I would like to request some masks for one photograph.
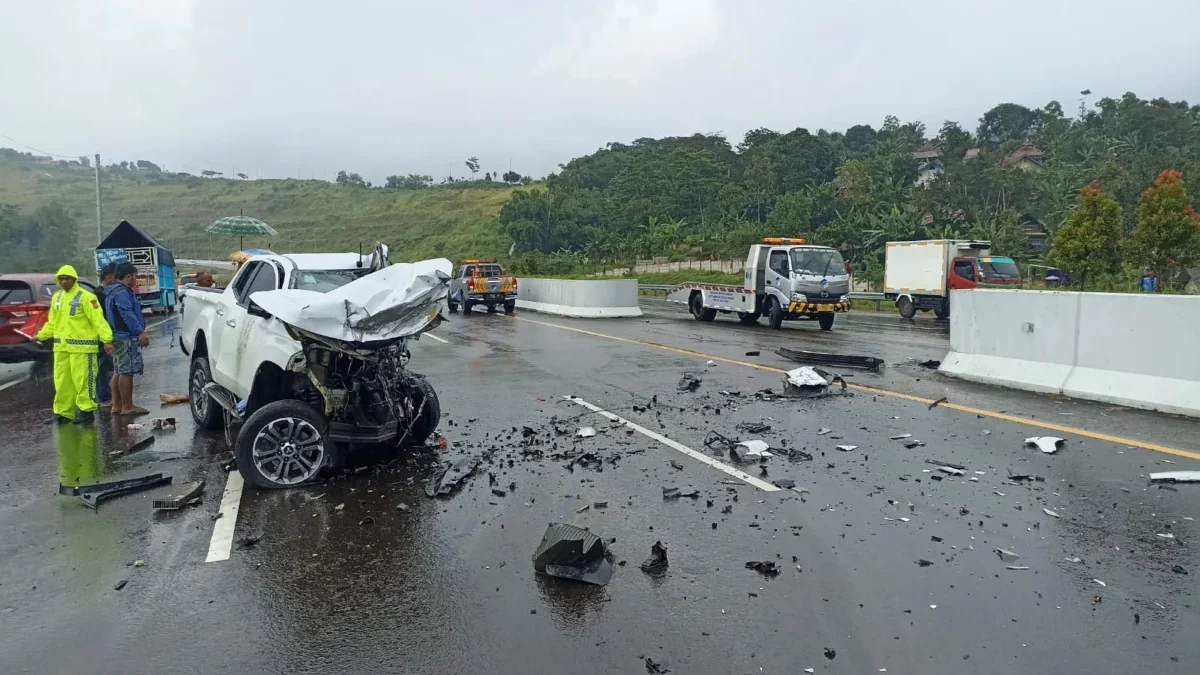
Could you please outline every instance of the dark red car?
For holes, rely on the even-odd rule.
[[[16,363],[47,359],[51,353],[50,348],[38,349],[31,340],[47,319],[51,297],[58,287],[54,274],[31,273],[27,274],[0,274],[0,363]],[[93,292],[97,289],[95,285],[81,280],[81,286]]]

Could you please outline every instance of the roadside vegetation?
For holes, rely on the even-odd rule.
[[[1184,182],[1187,177],[1200,177],[1200,107],[1162,99],[1144,100],[1131,93],[1118,99],[1104,98],[1090,106],[1081,99],[1077,113],[1068,117],[1059,101],[1034,109],[1007,102],[986,111],[973,128],[949,120],[935,131],[888,116],[880,128],[859,124],[842,131],[753,129],[735,146],[719,134],[614,142],[592,154],[569,161],[540,188],[514,194],[500,213],[501,226],[520,252],[512,265],[518,272],[560,275],[622,266],[637,258],[742,259],[749,245],[766,236],[806,236],[811,242],[840,247],[859,275],[876,284],[882,283],[884,243],[890,241],[943,238],[990,239],[994,254],[1012,256],[1026,273],[1032,264],[1060,266],[1090,289],[1133,290],[1144,269],[1155,270],[1166,289],[1187,282],[1181,272],[1199,260],[1197,223]]]

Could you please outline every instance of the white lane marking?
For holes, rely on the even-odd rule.
[[[10,382],[0,385],[0,391],[2,391],[17,385],[28,381],[31,379],[30,376],[26,375]]]
[[[779,491],[781,488],[761,480],[668,438],[576,397],[570,396],[564,396],[566,400],[573,402],[621,424],[701,462],[758,488],[764,491]]]
[[[444,339],[430,333],[425,333],[424,336],[435,340],[444,344],[448,344],[448,341]]]
[[[220,516],[215,522],[209,550],[205,562],[215,562],[229,559],[232,546],[234,533],[244,485],[244,481],[239,471],[235,469],[229,472],[219,512]]]

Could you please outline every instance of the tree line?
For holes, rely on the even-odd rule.
[[[1057,100],[1035,109],[1007,102],[986,111],[972,130],[950,120],[932,133],[923,124],[887,117],[878,129],[861,123],[842,131],[796,129],[786,133],[763,128],[749,131],[735,147],[719,133],[614,143],[571,161],[546,178],[546,188],[516,192],[500,212],[501,226],[522,254],[515,264],[526,272],[624,262],[641,257],[741,258],[750,244],[765,236],[804,236],[815,243],[839,247],[861,275],[881,281],[884,245],[888,241],[940,238],[990,239],[994,253],[1027,262],[1062,266],[1072,276],[1093,285],[1123,286],[1150,267],[1164,280],[1197,261],[1197,222],[1185,189],[1184,177],[1200,176],[1200,107],[1162,99],[1144,100],[1131,92],[1118,99],[1104,98],[1068,117]]]
[[[0,204],[0,269],[8,273],[54,271],[64,263],[79,264],[86,262],[87,257],[79,245],[78,223],[67,208],[55,202],[25,213],[16,205]],[[86,274],[91,266],[78,267],[81,274]]]

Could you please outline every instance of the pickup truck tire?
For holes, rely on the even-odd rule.
[[[515,312],[516,304],[515,300],[504,301],[504,306],[503,306],[505,314],[512,314]]]
[[[191,361],[189,379],[189,406],[197,426],[205,430],[213,430],[223,427],[223,409],[203,391],[205,386],[212,381],[211,371],[208,360],[205,356],[194,356]]]
[[[306,402],[292,399],[272,401],[261,407],[247,418],[238,434],[235,447],[238,469],[244,479],[259,488],[278,489],[300,486],[315,480],[326,466],[334,454],[331,442],[326,439],[327,424],[323,415]]]
[[[691,296],[690,303],[690,308],[694,318],[698,321],[706,322],[710,322],[714,320],[718,310],[703,307],[703,298],[701,293],[697,292]]]
[[[821,331],[830,331],[834,324],[835,318],[835,314],[831,312],[826,312],[817,314],[817,318]]]
[[[410,432],[405,439],[405,443],[424,444],[428,438],[434,434],[439,423],[441,414],[439,398],[432,385],[426,379],[421,378],[417,390],[413,394],[413,404],[415,408],[421,409],[421,413],[414,422]]]
[[[783,323],[784,317],[784,310],[779,301],[773,297],[767,299],[767,311],[769,318],[769,326],[773,329],[779,329]]]
[[[896,306],[900,314],[903,318],[910,319],[915,316],[916,308],[911,298],[905,297],[901,297],[896,302]]]
[[[458,303],[449,300],[448,305],[448,309],[451,314],[457,313],[459,308]]]
[[[473,310],[474,306],[474,302],[468,300],[465,300],[462,307],[464,316],[470,316]]]

